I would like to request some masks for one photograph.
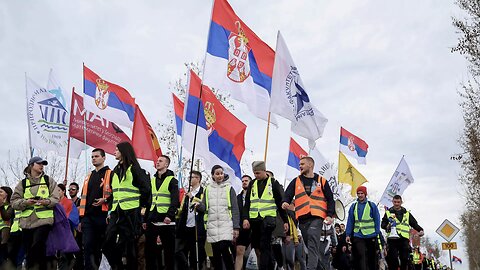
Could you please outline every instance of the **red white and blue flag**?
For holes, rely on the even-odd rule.
[[[71,113],[69,127],[70,125],[70,137],[82,142],[84,142],[88,145],[94,148],[101,148],[105,150],[105,152],[113,155],[117,144],[124,141],[131,142],[129,137],[125,134],[123,130],[114,123],[95,114],[85,109],[84,109],[82,96],[72,91]]]
[[[189,90],[186,102],[186,106],[184,124],[182,128],[183,136],[183,144],[188,152],[192,152],[193,148],[193,137],[198,114],[198,123],[196,147],[195,150],[198,155],[204,158],[206,167],[209,168],[216,164],[221,165],[230,176],[232,185],[237,191],[241,189],[241,174],[240,161],[245,149],[244,136],[245,138],[246,125],[239,120],[224,107],[207,86],[202,86],[200,78],[192,71],[189,71]]]
[[[368,150],[368,145],[365,141],[354,135],[342,127],[341,126],[340,137],[340,151],[345,154],[353,157],[357,159],[358,163],[362,164],[366,164],[366,157]]]
[[[275,54],[273,50],[264,42],[237,16],[232,8],[226,0],[215,0],[209,32],[207,49],[203,79],[204,84],[214,88],[229,92],[232,97],[246,104],[251,112],[257,117],[266,120],[268,119],[273,68]],[[275,119],[271,119],[271,122],[276,123]]]
[[[182,129],[184,110],[184,104],[176,95],[172,93],[173,99],[173,104],[175,116],[176,132],[178,136],[182,136]]]
[[[453,256],[452,257],[452,262],[457,262],[461,264],[462,262],[462,261],[459,257]]]
[[[289,182],[300,174],[300,169],[299,164],[302,157],[308,156],[308,153],[292,138],[290,138],[290,144],[288,158],[287,163],[286,180],[286,184],[287,186]]]
[[[126,89],[122,88],[122,87],[104,80],[84,65],[84,105],[86,110],[94,114],[123,126],[130,128],[133,128],[135,112],[135,100]]]

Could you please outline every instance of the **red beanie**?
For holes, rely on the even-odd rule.
[[[364,186],[359,186],[356,191],[358,193],[360,191],[364,193],[366,196],[367,194],[367,188]]]

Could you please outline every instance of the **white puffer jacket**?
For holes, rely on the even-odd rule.
[[[214,243],[224,240],[231,241],[233,240],[233,231],[234,227],[238,230],[238,226],[233,225],[239,223],[239,212],[235,192],[231,186],[230,182],[228,180],[219,184],[212,182],[207,186],[208,198],[208,210],[207,233],[207,242]],[[230,215],[228,207],[228,196],[232,197],[232,194],[234,199],[231,199],[232,217]]]

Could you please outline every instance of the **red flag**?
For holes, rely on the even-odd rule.
[[[83,98],[75,92],[72,92],[72,97],[70,121],[69,129],[70,137],[78,140],[84,143],[84,135],[86,132],[86,144],[95,148],[102,148],[105,152],[113,155],[117,144],[125,141],[130,142],[130,138],[114,123],[102,117],[84,109],[83,102]],[[85,123],[83,122],[85,117]]]
[[[132,142],[132,146],[134,147],[137,158],[148,160],[152,160],[155,163],[157,159],[162,153],[158,140],[153,129],[144,116],[138,105],[136,105],[134,125],[133,124]]]

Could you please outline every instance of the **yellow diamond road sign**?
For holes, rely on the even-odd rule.
[[[460,230],[460,229],[448,220],[446,219],[438,228],[436,231],[439,235],[443,237],[446,241],[450,242]]]

